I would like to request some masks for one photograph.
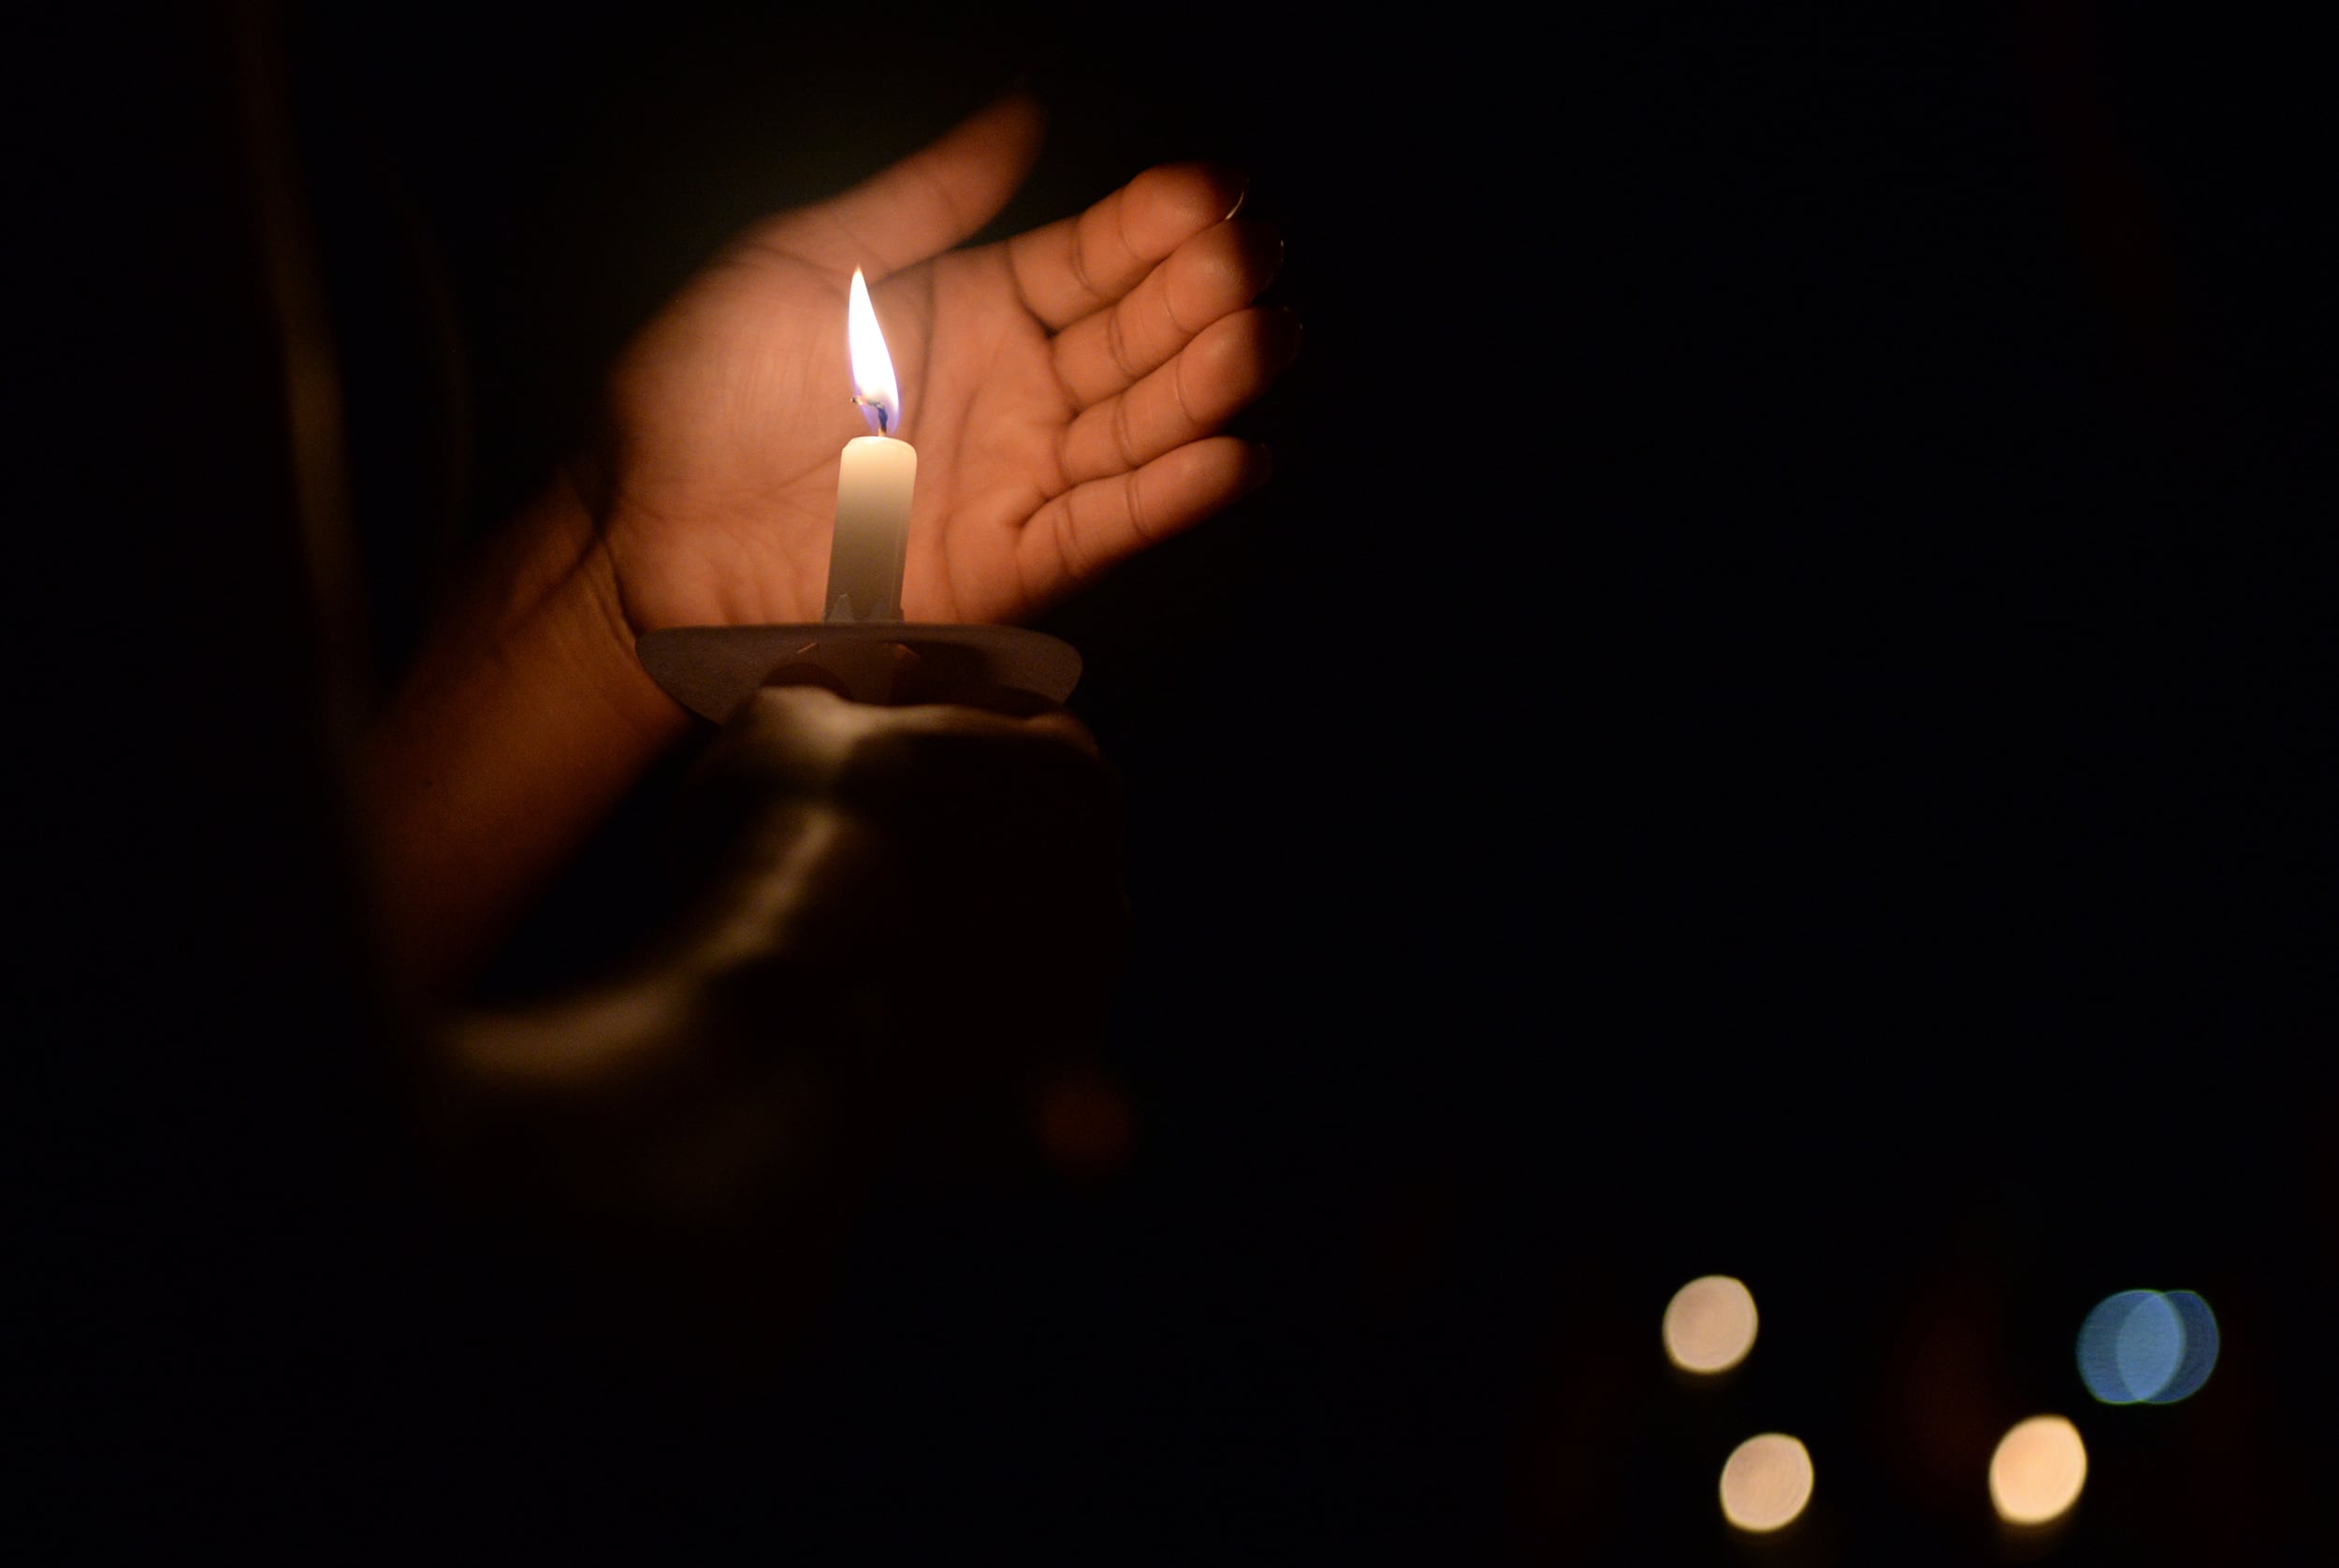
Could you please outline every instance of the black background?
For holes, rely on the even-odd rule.
[[[234,26],[210,14],[48,45],[60,86],[28,151],[42,267],[17,326],[61,354],[44,401],[78,434],[24,575],[56,627],[34,619],[26,849],[51,915],[27,1017],[68,1051],[22,1102],[88,1111],[29,1190],[76,1264],[52,1343],[59,1545],[212,1530],[591,1546],[818,1560],[1648,1561],[2317,1561],[2331,1445],[2330,782],[2329,207],[2310,152],[2317,87],[2302,38],[2236,20],[2089,7],[1651,7],[1529,34],[1486,15],[751,7],[683,3],[296,7],[257,25],[281,50],[345,392],[373,692],[398,670],[436,576],[581,437],[598,366],[734,230],[881,167],[1011,82],[1050,104],[1050,147],[996,234],[1070,212],[1152,161],[1207,155],[1244,167],[1289,256],[1271,296],[1306,324],[1301,360],[1240,428],[1274,447],[1275,484],[1051,615],[1090,664],[1074,703],[1126,780],[1137,941],[1110,1063],[1138,1116],[1134,1158],[1111,1180],[905,1200],[870,1220],[816,1348],[784,1383],[688,1404],[560,1366],[502,1376],[516,1324],[381,1263],[431,1253],[395,1203],[356,1197],[370,1081],[312,1047],[341,1038],[358,935],[327,866],[330,786],[298,713],[305,670],[267,432],[281,418],[232,150]],[[2131,1285],[2199,1288],[2221,1314],[2226,1356],[2204,1393],[2172,1409],[2099,1407],[2078,1385],[2070,1346],[2093,1302]],[[2000,1535],[1981,1478],[1998,1433],[2041,1411],[2079,1420],[2096,1467],[2077,1516],[2050,1538]],[[1713,1270],[1746,1278],[1765,1315],[1754,1357],[1714,1387],[1671,1377],[1655,1331],[1672,1290]],[[1818,1464],[1811,1513],[1778,1541],[1731,1538],[1712,1499],[1729,1448],[1768,1429],[1804,1437]],[[588,862],[522,950],[582,952],[624,916],[622,873]]]

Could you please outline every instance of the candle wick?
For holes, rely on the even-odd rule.
[[[873,433],[882,436],[890,435],[890,411],[883,404],[864,399],[856,397],[851,400],[862,409],[865,420],[870,424]]]

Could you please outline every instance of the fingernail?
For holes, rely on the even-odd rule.
[[[1254,443],[1248,445],[1249,461],[1246,467],[1245,477],[1246,493],[1263,487],[1273,476],[1274,463],[1271,452],[1266,444]]]
[[[1288,367],[1298,356],[1302,343],[1302,327],[1298,317],[1287,310],[1279,310],[1274,312],[1271,327],[1275,363],[1278,370]]]
[[[1258,286],[1263,289],[1279,273],[1286,253],[1286,245],[1281,236],[1264,223],[1253,221],[1242,224],[1234,231],[1245,273],[1258,280]]]
[[[1228,166],[1213,163],[1206,166],[1213,181],[1223,185],[1231,181],[1236,188],[1234,196],[1220,221],[1229,221],[1240,212],[1247,198],[1250,183],[1248,175]]]

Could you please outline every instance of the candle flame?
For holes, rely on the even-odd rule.
[[[892,361],[879,328],[862,271],[857,268],[851,279],[848,314],[850,357],[855,390],[854,401],[861,405],[874,433],[887,435],[900,426],[900,395]]]

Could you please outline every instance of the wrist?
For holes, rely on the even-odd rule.
[[[563,474],[521,515],[485,555],[443,616],[421,659],[367,739],[364,778],[385,926],[395,966],[426,994],[451,989],[493,951],[552,875],[576,852],[640,775],[686,731],[690,716],[651,681],[633,651],[632,624],[602,535],[573,482]]]
[[[561,511],[564,527],[576,530],[581,542],[561,593],[559,612],[571,619],[570,637],[577,652],[579,675],[603,702],[614,725],[632,737],[646,762],[678,739],[689,724],[690,713],[653,680],[640,661],[635,645],[643,631],[622,588],[607,541],[575,480],[564,472],[548,502]]]

